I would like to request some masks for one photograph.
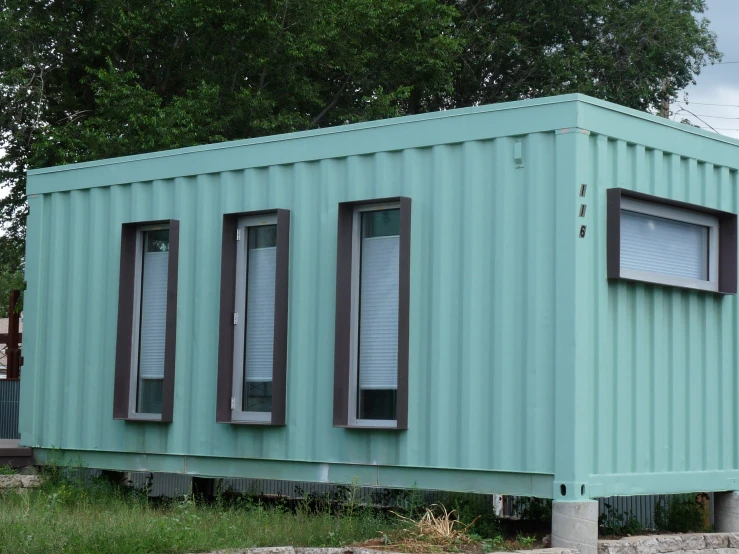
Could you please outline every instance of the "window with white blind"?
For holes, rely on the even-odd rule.
[[[396,430],[400,431],[408,429],[409,384],[411,257],[411,197],[400,197],[342,202],[338,205],[335,313],[333,423],[334,427]]]
[[[351,375],[350,422],[355,425],[369,424],[373,426],[395,426],[397,418],[398,368],[399,287],[400,235],[400,210],[397,204],[375,206],[360,206],[355,209],[354,220],[352,294],[352,341],[353,359]]]
[[[606,261],[608,279],[653,283],[668,286],[705,291],[724,295],[737,293],[737,214],[712,207],[688,203],[681,200],[659,197],[623,188],[611,188],[606,191],[607,234]]]
[[[167,226],[141,227],[137,234],[136,276],[134,295],[134,344],[133,349],[130,393],[131,397],[132,415],[154,416],[161,415],[162,411],[167,315],[167,296],[170,244],[170,231]]]
[[[234,318],[234,366],[232,405],[232,421],[271,422],[273,387],[276,273],[277,263],[277,215],[239,218],[236,260],[236,292]]]
[[[620,274],[621,278],[714,291],[718,291],[719,243],[719,220],[716,216],[652,202],[629,198],[623,198],[620,207]]]
[[[223,214],[220,308],[216,412],[217,423],[269,426],[282,426],[286,424],[286,398],[287,376],[290,210],[278,208],[274,210]]]
[[[175,219],[124,223],[121,227],[121,248],[120,255],[116,350],[113,413],[114,419],[169,423],[173,421],[179,245],[179,221]]]

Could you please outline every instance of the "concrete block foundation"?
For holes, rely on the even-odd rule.
[[[723,532],[728,533],[739,532],[739,493],[735,492],[718,492],[714,494],[714,519],[716,532]]]
[[[553,503],[552,522],[552,547],[578,550],[580,554],[597,554],[598,546],[598,520],[599,510],[597,501],[573,502],[555,502]]]

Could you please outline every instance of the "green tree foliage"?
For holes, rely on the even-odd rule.
[[[25,288],[24,280],[22,242],[6,236],[0,236],[0,318],[8,317],[10,291],[16,289],[21,291]]]
[[[479,104],[579,91],[643,110],[652,109],[691,81],[703,65],[719,58],[714,38],[702,16],[705,0],[235,0],[125,0],[0,0],[0,142],[6,150],[0,161],[0,181],[8,194],[0,202],[0,224],[6,237],[21,243],[25,234],[25,173],[26,169],[320,127]]]
[[[461,16],[456,23],[464,44],[459,70],[455,76],[452,106],[459,106],[579,92],[641,110],[657,108],[663,99],[671,97],[691,83],[703,65],[720,59],[713,33],[708,30],[708,20],[698,17],[705,12],[705,0],[494,0],[477,2],[467,1],[458,4]]]

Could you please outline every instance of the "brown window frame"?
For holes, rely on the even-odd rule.
[[[247,212],[223,214],[219,335],[216,411],[216,422],[236,425],[269,426],[284,426],[286,422],[286,398],[288,327],[289,250],[290,234],[290,211],[285,209],[273,209]],[[277,239],[275,292],[272,393],[272,408],[270,421],[236,421],[232,419],[231,401],[233,388],[234,358],[234,312],[237,282],[236,263],[238,245],[236,237],[239,218],[275,214],[277,221]]]
[[[113,418],[126,421],[171,423],[173,419],[175,370],[177,302],[180,222],[174,219],[164,220],[130,222],[122,224],[120,264],[118,312]],[[131,417],[130,396],[134,315],[137,308],[134,304],[136,272],[137,235],[141,227],[163,225],[168,226],[170,244],[167,281],[167,307],[165,329],[165,346],[162,412],[160,417]]]
[[[621,188],[609,188],[607,192],[607,279],[612,280],[622,280],[655,284],[659,286],[673,287],[699,291],[711,294],[732,295],[737,293],[737,217],[735,213],[727,212],[699,205],[665,198]],[[694,287],[631,279],[622,275],[620,262],[622,198],[639,200],[658,205],[677,208],[697,213],[710,215],[718,219],[718,290],[710,291]]]
[[[410,287],[411,207],[411,199],[407,197],[395,197],[339,203],[338,210],[335,332],[333,427],[363,429],[403,430],[408,429],[409,325]],[[352,425],[349,412],[350,394],[350,380],[352,371],[351,336],[353,331],[351,307],[352,303],[354,222],[355,209],[364,205],[381,204],[394,203],[399,204],[400,210],[398,354],[397,418],[395,426]]]

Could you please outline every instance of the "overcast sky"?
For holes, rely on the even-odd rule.
[[[710,131],[709,125],[723,135],[739,138],[739,0],[706,0],[708,10],[704,16],[711,21],[710,27],[717,34],[719,50],[724,54],[723,63],[705,67],[697,78],[697,84],[689,87],[678,96],[681,101],[686,94],[689,103],[679,102],[671,106],[672,118],[677,121],[686,118]],[[697,118],[681,110],[681,106],[697,116]]]

